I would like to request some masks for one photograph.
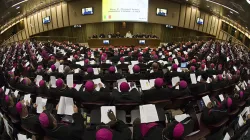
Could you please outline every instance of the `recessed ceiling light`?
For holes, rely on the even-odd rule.
[[[246,0],[248,4],[250,4],[250,0]]]
[[[231,14],[234,14],[232,13],[234,12],[230,11]]]
[[[19,14],[20,14],[20,12],[16,13]]]
[[[207,5],[207,7],[211,7],[209,6]]]
[[[21,7],[19,6],[17,7],[15,8],[18,9]]]

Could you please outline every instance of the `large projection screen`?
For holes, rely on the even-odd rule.
[[[102,20],[103,22],[116,21],[130,21],[147,22],[148,20],[148,0],[103,0],[102,3]]]

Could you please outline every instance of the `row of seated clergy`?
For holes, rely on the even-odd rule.
[[[220,99],[218,99],[214,97],[211,98],[211,102],[209,102],[207,106],[204,106],[202,112],[201,119],[206,125],[210,125],[218,123],[222,121],[229,115],[227,114],[237,109],[240,102],[246,100],[246,96],[247,98],[249,95],[249,93],[241,91],[240,92],[236,92],[232,95],[227,96],[221,103]]]
[[[57,88],[52,88],[48,89],[45,85],[45,83],[42,79],[39,83],[40,88],[37,88],[37,94],[40,95],[50,96],[58,98],[61,96],[72,97],[76,100],[79,100],[85,102],[109,102],[113,101],[113,103],[132,103],[130,102],[140,103],[143,101],[142,100],[146,102],[151,101],[181,97],[186,96],[191,94],[189,88],[188,90],[187,84],[185,81],[181,81],[179,85],[180,85],[180,90],[174,88],[176,87],[168,88],[163,88],[163,79],[159,78],[158,77],[155,81],[155,87],[147,91],[144,91],[143,95],[141,96],[139,92],[136,88],[131,88],[133,89],[129,88],[134,86],[132,85],[128,86],[130,85],[128,83],[124,82],[120,84],[120,88],[121,94],[117,89],[113,89],[112,93],[111,95],[109,91],[100,84],[100,87],[101,85],[100,91],[96,91],[94,83],[91,81],[87,81],[84,88],[83,85],[78,92],[77,90],[73,88],[69,88],[64,84],[63,80],[59,79],[56,82],[56,84]]]
[[[24,100],[18,102],[14,102],[14,107],[9,106],[8,108],[8,112],[7,113],[12,116],[15,115],[21,120],[21,126],[41,136],[46,135],[62,140],[67,140],[71,139],[74,140],[78,140],[82,139],[82,136],[78,134],[83,134],[85,128],[84,124],[84,120],[82,116],[78,111],[77,107],[75,105],[74,109],[74,113],[72,116],[74,122],[71,124],[60,123],[57,119],[61,117],[54,114],[52,115],[49,111],[45,110],[44,113],[41,113],[40,116],[36,114],[35,110],[37,106],[35,104],[31,105],[27,103],[25,105]],[[10,103],[14,101],[11,99],[5,99],[5,103]],[[15,112],[13,115],[13,111],[15,108]]]
[[[7,99],[6,97],[5,102],[8,103],[14,103],[17,114],[20,115],[21,123],[22,126],[31,130],[39,135],[46,135],[50,137],[62,140],[66,140],[70,139],[75,140],[85,139],[92,140],[105,138],[108,140],[116,140],[120,139],[125,140],[131,140],[131,132],[127,125],[123,122],[119,120],[115,119],[110,122],[105,126],[109,125],[108,130],[107,127],[101,128],[103,125],[96,127],[97,126],[92,126],[86,129],[85,130],[84,121],[76,106],[74,106],[74,114],[72,115],[74,122],[71,124],[60,123],[59,117],[57,115],[50,113],[50,111],[45,110],[39,115],[36,114],[34,109],[37,107],[33,104],[34,105],[26,104],[25,106],[24,100],[17,102],[12,99],[14,98]],[[139,140],[143,137],[145,139],[151,140],[153,136],[160,140],[161,136],[165,135],[163,136],[170,139],[184,137],[188,134],[192,132],[194,126],[194,122],[191,118],[187,118],[179,123],[175,121],[166,125],[168,126],[166,127],[159,122],[146,124],[142,123],[141,125],[137,118],[133,126],[134,128],[133,139]],[[3,90],[0,94],[4,94]],[[28,111],[30,108],[31,112]],[[11,112],[7,114],[12,114]]]

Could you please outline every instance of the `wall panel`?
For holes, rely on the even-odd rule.
[[[210,33],[212,21],[212,18],[209,14],[208,17],[208,21],[207,25],[208,23],[206,33]]]
[[[18,32],[17,37],[18,35],[18,40],[23,40],[22,35],[22,31]]]
[[[42,12],[41,16],[42,14],[42,19],[46,17],[47,17],[46,12],[46,10],[42,10],[41,14]],[[46,31],[48,30],[48,24],[43,24],[43,28],[45,32]]]
[[[26,36],[29,37],[30,36],[28,31],[28,27],[27,18],[24,18],[24,23]]]
[[[43,17],[42,18],[42,13],[40,12],[38,12],[37,16],[38,14],[38,19],[37,17],[38,21],[37,21],[39,24],[39,28],[40,32],[43,32],[44,30],[42,19]]]
[[[216,36],[218,34],[216,34],[218,29],[219,23],[219,21],[217,17],[214,17],[215,21],[214,24],[215,22],[214,27],[213,35]]]
[[[205,13],[204,23],[203,32],[206,32],[207,31],[208,23],[209,17],[208,19],[209,15]]]
[[[204,21],[204,24],[202,25],[198,25],[197,23],[197,25],[199,29],[198,30],[202,32],[204,27],[205,21],[205,13],[201,11],[200,14],[200,19],[201,17]],[[198,18],[198,17],[197,16],[197,18]],[[197,20],[197,19],[196,18],[196,20]]]
[[[185,28],[189,28],[191,16],[191,7],[187,7],[185,21],[185,25],[184,26]]]
[[[26,33],[25,35],[25,30],[23,30],[21,31],[22,37],[25,41],[27,38]]]
[[[189,29],[194,29],[195,19],[197,8],[193,7],[191,7],[191,16]]]
[[[211,16],[211,27],[209,33],[209,34],[213,34],[215,27],[216,29],[215,24],[215,17],[213,16]]]
[[[27,18],[27,22],[28,26],[27,24],[28,28],[28,31],[30,36],[33,35],[31,28],[32,24],[31,26],[31,19],[30,21],[31,17],[31,16]]]
[[[61,4],[60,4],[56,6],[57,14],[58,26],[59,28],[63,27],[63,22],[62,15],[63,17],[62,13],[62,9]]]
[[[184,18],[185,20],[186,10],[186,5],[181,5],[181,11],[180,16],[179,20],[180,18],[179,23],[179,27],[184,27],[184,20],[185,22]]]
[[[195,21],[194,30],[199,30],[199,26],[201,25],[197,24],[197,18],[200,18],[201,14],[200,16],[200,10],[199,9],[195,10],[198,12],[196,12]]]
[[[52,22],[47,24],[48,30],[52,30],[53,29],[52,26],[53,22],[52,24],[53,20],[52,21],[53,17],[52,17],[50,8],[49,6],[46,10],[46,16],[49,16],[51,20],[51,21]]]
[[[71,25],[69,23],[68,11],[68,8],[67,3],[62,3],[62,11],[63,17],[64,27],[67,26]]]
[[[52,7],[51,8],[52,22],[53,29],[59,28],[58,27],[58,23],[56,22],[58,22],[57,18],[56,7],[54,6]]]

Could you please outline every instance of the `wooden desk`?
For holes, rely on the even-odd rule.
[[[100,48],[102,46],[111,46],[109,45],[116,46],[143,46],[158,47],[160,44],[160,39],[151,39],[145,38],[139,39],[141,38],[103,38],[99,39],[90,39],[88,40],[88,44],[90,48]],[[139,40],[145,40],[145,44],[143,45],[144,44],[139,44]],[[109,40],[109,44],[105,44],[104,45],[103,40]]]

